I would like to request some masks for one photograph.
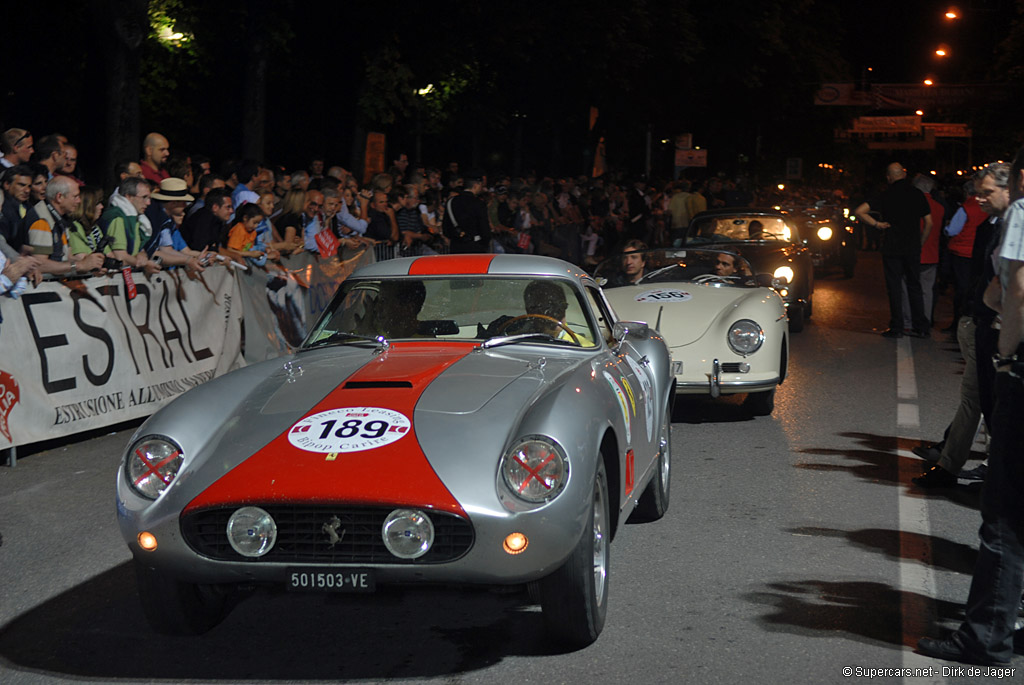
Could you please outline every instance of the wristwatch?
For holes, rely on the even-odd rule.
[[[993,367],[997,372],[1013,364],[1018,361],[1018,355],[1015,354],[1007,357],[1003,357],[997,353],[992,356]]]

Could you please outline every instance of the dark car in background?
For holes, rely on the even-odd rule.
[[[791,332],[799,332],[812,313],[814,280],[814,268],[811,250],[803,242],[803,234],[791,217],[773,209],[721,208],[700,213],[693,217],[684,239],[686,245],[712,248],[736,252],[745,258],[757,274],[770,274],[774,279],[786,279],[777,289],[786,306]]]
[[[845,214],[843,208],[836,205],[820,201],[810,206],[782,207],[781,212],[789,217],[799,230],[802,242],[810,249],[814,267],[820,273],[830,270],[841,270],[845,278],[853,278],[857,257],[853,225]]]

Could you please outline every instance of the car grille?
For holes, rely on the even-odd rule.
[[[358,508],[354,507],[269,505],[262,507],[272,516],[277,526],[277,540],[272,550],[262,557],[252,558],[241,556],[230,545],[226,532],[228,519],[238,507],[199,510],[181,517],[180,525],[185,541],[197,553],[210,559],[229,561],[287,563],[421,564],[449,562],[466,554],[474,543],[474,532],[471,523],[456,515],[433,511],[426,512],[434,526],[435,536],[433,547],[423,556],[413,560],[396,558],[385,547],[381,533],[384,521],[393,508]],[[332,546],[325,528],[335,517],[341,522],[335,529],[341,539]]]

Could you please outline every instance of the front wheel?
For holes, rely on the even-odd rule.
[[[661,519],[668,510],[670,498],[671,455],[671,402],[666,407],[659,435],[659,451],[655,472],[641,496],[635,510],[640,520],[647,522],[655,521]]]
[[[607,612],[607,603],[609,560],[610,522],[607,477],[602,463],[596,474],[592,494],[591,508],[587,526],[566,562],[556,571],[540,581],[540,602],[546,629],[553,638],[573,648],[581,648],[593,643],[602,631]]]
[[[755,416],[768,416],[774,411],[774,400],[776,389],[772,388],[772,390],[753,393],[749,393],[744,401],[744,405],[751,414]]]
[[[207,632],[220,623],[227,613],[227,593],[223,588],[213,585],[205,585],[182,582],[156,570],[148,568],[136,562],[135,569],[139,596],[146,619],[157,632],[169,635],[199,635]]]

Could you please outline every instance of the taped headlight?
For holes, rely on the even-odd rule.
[[[727,337],[728,344],[732,350],[741,355],[749,355],[758,350],[764,342],[764,333],[761,327],[753,320],[737,320],[730,328]]]
[[[258,507],[247,506],[236,510],[228,520],[226,531],[229,542],[232,548],[242,556],[251,558],[260,557],[270,552],[276,542],[277,530],[276,523],[271,515],[263,509]]]
[[[154,436],[149,436],[137,442],[130,450],[126,459],[125,471],[128,482],[132,489],[140,495],[149,499],[156,499],[171,483],[176,476],[183,460],[182,450],[174,443],[165,438]]]
[[[831,239],[833,235],[833,230],[828,226],[823,226],[817,230],[817,234],[818,238],[823,241],[827,241]]]
[[[794,277],[794,273],[792,268],[788,266],[781,266],[776,269],[773,274],[773,278],[785,278],[788,283],[792,283]]]
[[[501,467],[502,476],[506,485],[516,497],[530,503],[539,503],[552,500],[561,492],[567,482],[569,469],[567,460],[560,446],[543,436],[528,436],[512,447],[502,460]]]

